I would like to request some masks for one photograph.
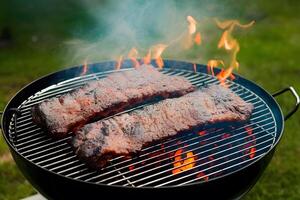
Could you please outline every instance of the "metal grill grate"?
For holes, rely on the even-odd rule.
[[[188,132],[151,145],[144,148],[140,154],[131,158],[122,156],[112,159],[109,166],[97,171],[89,169],[86,165],[77,159],[71,148],[67,143],[68,138],[57,140],[51,138],[32,122],[30,110],[32,106],[48,98],[65,93],[81,86],[89,81],[99,79],[104,77],[113,71],[108,71],[74,78],[51,86],[37,93],[29,98],[19,106],[20,115],[14,115],[11,120],[9,132],[11,142],[20,154],[37,165],[58,174],[74,179],[100,184],[130,186],[133,187],[143,187],[147,186],[156,187],[176,185],[184,185],[195,182],[206,181],[224,175],[249,164],[263,155],[271,148],[275,141],[276,125],[274,118],[270,109],[266,103],[258,96],[246,88],[234,82],[227,81],[227,85],[237,94],[246,101],[252,103],[255,108],[250,120],[247,124],[239,125],[232,127],[213,127],[209,128],[200,134],[195,132]],[[195,73],[190,71],[169,69],[164,69],[162,72],[169,75],[177,75],[185,77],[195,85],[199,87],[212,84],[219,84],[218,80],[211,76],[203,73]],[[194,160],[190,163],[185,163],[187,152],[192,152]],[[174,173],[174,171],[179,168],[189,165],[189,169]],[[181,166],[174,167],[175,157],[177,162],[181,163]],[[125,112],[142,107],[142,106],[125,111]]]

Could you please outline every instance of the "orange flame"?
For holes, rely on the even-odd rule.
[[[160,70],[161,69],[162,69],[164,65],[164,63],[162,57],[158,57],[156,60],[156,63]]]
[[[231,47],[228,47],[228,31],[226,31],[228,30],[224,31],[222,35],[218,44],[218,48],[221,48],[225,46],[225,49],[230,50]]]
[[[195,33],[196,31],[196,25],[197,23],[195,19],[191,16],[187,16],[187,20],[189,24],[188,28],[189,32],[190,35],[191,33],[191,35]]]
[[[246,24],[242,25],[244,24],[239,24],[241,23],[237,20],[225,20],[224,22],[220,22],[217,18],[214,18],[214,20],[217,25],[220,29],[225,29],[237,26],[241,28],[245,28],[243,29],[251,27],[253,24],[254,26],[255,21],[251,21],[250,23]]]
[[[193,65],[194,72],[197,72],[197,67],[195,63]]]
[[[193,35],[196,33],[196,25],[197,23],[195,19],[191,16],[187,16],[186,21],[187,19],[188,25],[188,30],[187,34],[185,34],[182,40],[182,44],[184,49],[190,49],[193,45],[195,41],[195,39]],[[199,40],[199,35],[198,33],[197,40],[198,40]],[[201,36],[200,38],[200,42],[201,41]],[[199,41],[196,41],[198,42],[199,42]]]
[[[147,54],[143,59],[143,63],[146,64],[150,64],[151,62],[151,50],[150,48]]]
[[[195,163],[194,164],[195,159],[194,154],[192,152],[188,152],[186,153],[186,157],[183,161],[182,159],[182,155],[183,151],[184,150],[180,149],[175,152],[175,153],[174,168],[176,168],[177,169],[173,169],[172,172],[173,174],[177,174],[183,171],[185,171],[194,167]]]
[[[230,68],[226,69],[221,69],[221,70],[217,75],[218,80],[220,81],[221,85],[224,85],[225,87],[225,82],[227,78],[227,77],[231,76],[233,68]]]
[[[123,55],[121,55],[116,62],[115,69],[117,70],[121,69],[121,68],[123,61]]]
[[[128,58],[130,58],[133,64],[134,68],[136,68],[140,66],[140,65],[137,59],[138,53],[137,49],[136,48],[132,48],[128,54]]]
[[[208,74],[212,74],[214,77],[214,73],[213,68],[221,65],[224,67],[225,66],[223,61],[221,60],[209,60],[207,64],[207,68]]]
[[[152,47],[153,58],[156,60],[157,67],[158,66],[161,70],[162,68],[164,65],[164,64],[163,60],[161,56],[164,51],[168,46],[164,44],[158,44]]]
[[[197,45],[201,45],[202,41],[202,38],[200,32],[197,32],[195,36],[194,41],[196,44]]]
[[[214,19],[216,23],[219,28],[224,30],[224,31],[218,43],[218,49],[223,48],[230,53],[231,59],[229,60],[231,60],[227,69],[222,70],[217,76],[217,77],[221,83],[221,84],[225,85],[225,80],[229,77],[233,81],[235,77],[232,74],[233,70],[239,68],[239,64],[237,60],[237,55],[240,50],[240,47],[238,41],[232,37],[232,32],[236,26],[242,28],[248,28],[252,26],[255,22],[253,21],[247,24],[243,25],[238,22],[240,21],[234,20],[229,20],[222,22],[221,23],[218,19]]]
[[[231,81],[235,80],[236,77],[232,74],[231,73],[229,77]]]
[[[234,70],[239,68],[239,63],[237,60],[237,55],[240,50],[240,46],[238,42],[232,35],[232,33],[235,27],[241,28],[245,29],[250,27],[256,22],[252,21],[247,24],[242,24],[236,20],[228,20],[221,22],[218,19],[214,18],[216,24],[223,32],[218,43],[217,47],[220,49],[225,49],[225,51],[229,53],[230,57],[230,62],[225,64],[224,60],[209,60],[207,66],[207,71],[214,76],[214,72],[213,68],[219,66],[223,68],[216,76],[218,78],[222,85],[225,85],[225,81],[229,78],[233,81],[236,77],[232,74]],[[167,44],[157,44],[151,47],[143,59],[144,64],[151,64],[151,58],[155,59],[156,64],[160,69],[164,67],[164,62],[162,57],[162,53],[164,52],[166,48],[175,43],[181,40],[184,46],[183,47],[187,49],[193,46],[193,44],[198,45],[202,45],[202,36],[199,31],[197,33],[197,25],[198,21],[191,16],[187,16],[186,19],[188,23],[188,31],[183,33],[181,36]],[[128,54],[128,56],[131,60],[135,68],[139,67],[140,65],[139,61],[137,60],[138,52],[136,48],[132,48]],[[116,69],[120,69],[123,61],[123,57],[120,57],[116,64]],[[193,66],[195,72],[197,71],[195,63]]]
[[[82,71],[80,75],[81,76],[85,75],[87,73],[88,67],[87,60],[84,61],[84,62]]]

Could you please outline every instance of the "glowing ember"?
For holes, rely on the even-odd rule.
[[[123,61],[123,55],[121,55],[118,59],[116,63],[115,68],[117,70],[121,69],[121,68]]]
[[[133,171],[135,167],[133,166],[135,165],[131,165],[130,167],[129,165],[129,170],[132,171]]]
[[[201,45],[202,41],[202,40],[200,32],[197,32],[194,39],[195,44],[200,45]]]
[[[204,129],[203,131],[199,131],[198,134],[198,135],[203,136],[207,133],[206,132]]]
[[[128,54],[128,58],[131,59],[132,62],[134,67],[136,68],[140,66],[140,65],[137,59],[138,53],[137,49],[136,48],[132,48]]]
[[[81,76],[85,75],[87,73],[88,67],[87,60],[85,60],[84,63],[82,71],[80,75]]]
[[[251,159],[254,158],[256,152],[256,148],[254,147],[253,146],[250,150],[250,152],[249,156]]]
[[[189,32],[190,35],[191,33],[191,35],[195,33],[196,31],[196,25],[197,23],[195,19],[191,16],[187,16],[187,20],[189,24],[188,28]]]
[[[146,64],[150,64],[151,62],[151,51],[150,48],[147,54],[143,59],[143,63]]]
[[[165,151],[163,150],[158,150],[160,151],[156,151],[147,155],[149,156],[147,157],[152,158],[157,157]]]
[[[226,133],[222,135],[222,139],[225,139],[230,137],[231,135],[228,133]]]
[[[254,147],[256,143],[256,138],[254,133],[253,135],[253,131],[252,127],[245,127],[246,132],[248,136],[247,139],[248,142],[244,145],[243,145],[246,150],[245,150],[245,154],[249,154],[250,159],[254,158],[256,153],[256,148]]]
[[[254,130],[250,127],[246,127],[245,130],[246,130],[248,135],[252,135],[253,131]]]
[[[180,149],[176,151],[175,154],[176,157],[175,158],[174,167],[180,167],[182,165],[180,161],[181,159],[181,155],[183,151],[184,150]],[[172,173],[175,174],[180,173],[181,171],[181,169],[179,168],[177,169],[172,170]]]
[[[199,136],[203,136],[207,133],[204,129],[203,131],[199,131],[198,134]],[[207,142],[205,140],[201,140],[203,141],[200,141],[200,145],[205,145]]]
[[[199,172],[196,176],[196,177],[204,180],[204,181],[208,181],[209,179],[209,177],[203,172]]]
[[[254,140],[253,144],[254,143],[255,145],[256,141],[255,143],[256,138],[254,133],[253,135],[253,131],[252,127],[246,127],[245,129],[248,135],[252,137],[248,139],[250,140]]]
[[[188,152],[186,153],[186,157],[184,160],[182,157],[183,150],[181,149],[177,150],[175,153],[174,165],[173,163],[175,169],[172,170],[173,175],[174,174],[177,174],[181,172],[185,171],[194,167],[195,163],[194,164],[195,159],[194,154],[192,152]]]
[[[153,57],[156,61],[157,66],[161,69],[163,69],[161,68],[165,65],[164,64],[163,60],[161,56],[163,52],[168,46],[164,44],[158,44],[152,47],[152,51]]]

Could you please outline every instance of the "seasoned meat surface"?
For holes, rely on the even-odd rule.
[[[195,90],[195,87],[189,81],[182,77],[174,76],[170,76],[163,74],[153,67],[149,65],[143,65],[135,70],[130,70],[113,73],[102,79],[90,82],[78,89],[58,97],[51,98],[40,103],[32,108],[32,117],[34,122],[45,129],[53,136],[59,138],[64,137],[71,131],[73,131],[81,127],[94,118],[103,118],[121,111],[129,107],[143,102],[149,100],[160,97],[161,98],[178,97]]]
[[[201,89],[178,98],[168,99],[155,104],[146,106],[142,109],[123,114],[89,124],[77,131],[71,142],[75,152],[79,158],[87,162],[92,168],[100,168],[106,165],[109,159],[115,156],[122,155],[129,155],[140,151],[144,145],[159,140],[169,137],[198,126],[220,122],[240,122],[249,119],[253,109],[253,105],[244,101],[238,96],[234,94],[231,90],[221,86],[209,86],[211,87]]]

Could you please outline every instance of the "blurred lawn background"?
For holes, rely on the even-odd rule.
[[[25,85],[37,78],[65,67],[82,63],[81,59],[65,60],[65,49],[63,45],[66,40],[74,38],[91,30],[96,22],[91,19],[85,9],[76,1],[67,0],[37,1],[39,0],[25,1],[12,0],[1,2],[0,7],[0,110],[3,110],[10,98]],[[256,19],[257,23],[245,37],[240,38],[241,51],[239,57],[241,67],[239,73],[262,86],[268,91],[273,92],[289,85],[294,86],[300,93],[300,68],[298,64],[300,49],[300,1],[274,0],[238,1],[228,1],[234,8],[235,12],[241,14],[244,20]],[[286,122],[285,133],[273,159],[260,180],[245,198],[250,200],[300,199],[300,116],[299,112]],[[34,189],[23,177],[11,157],[6,144],[1,135],[0,140],[0,199],[19,199],[35,193]],[[285,111],[292,107],[294,99],[287,94],[277,100]],[[74,35],[74,29],[79,31]],[[102,61],[98,59],[91,62]],[[106,1],[101,1],[104,5]],[[189,56],[184,59],[189,60]],[[227,17],[231,17],[230,13]]]

